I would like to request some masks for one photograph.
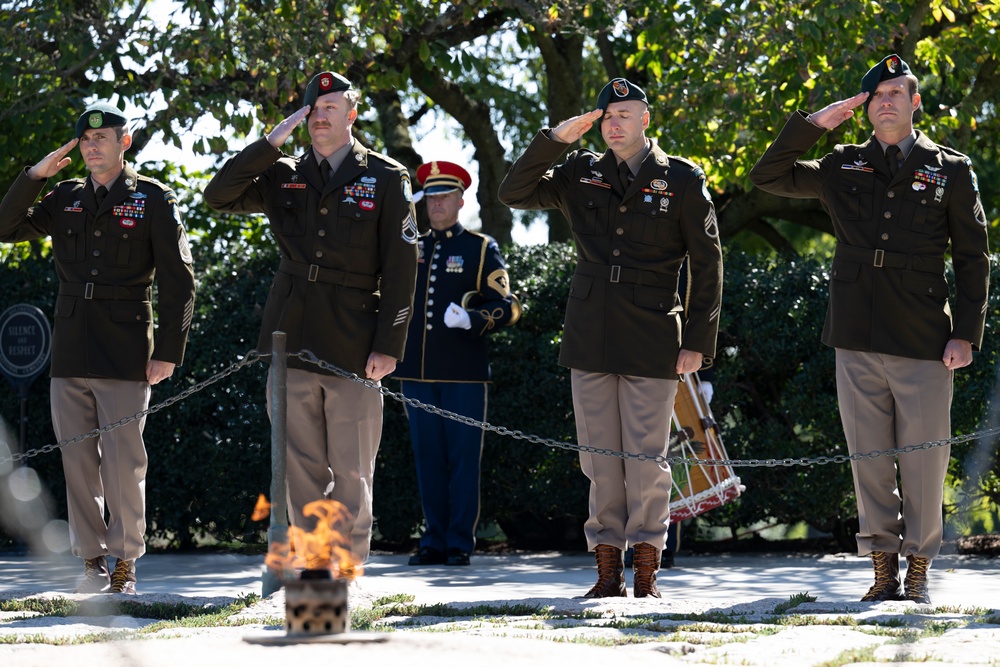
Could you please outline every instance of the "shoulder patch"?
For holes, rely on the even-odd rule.
[[[404,170],[401,173],[401,188],[404,199],[409,203],[413,203],[413,197],[412,188],[408,172]]]

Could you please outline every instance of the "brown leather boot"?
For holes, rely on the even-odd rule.
[[[649,544],[644,542],[634,545],[633,570],[634,585],[633,589],[634,597],[638,598],[651,597],[661,598],[661,595],[656,585],[656,573],[660,566],[660,550]]]
[[[106,556],[102,555],[92,559],[84,559],[85,571],[82,579],[74,592],[80,594],[91,594],[108,592],[111,582]]]
[[[595,555],[598,572],[598,581],[582,598],[622,597],[627,597],[624,579],[624,573],[623,550],[613,546],[601,544],[595,548]]]
[[[903,599],[925,604],[930,604],[927,575],[931,562],[928,558],[911,555],[906,557],[908,566],[905,574]]]
[[[137,595],[136,584],[136,575],[135,560],[128,560],[118,559],[114,570],[111,574],[111,586],[109,592],[113,594],[122,593],[120,594]]]
[[[899,554],[875,551],[871,555],[875,576],[875,582],[866,594],[862,597],[860,601],[879,601],[900,600],[899,561]]]

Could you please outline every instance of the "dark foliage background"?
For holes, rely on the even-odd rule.
[[[826,267],[820,261],[766,259],[730,252],[726,266],[726,286],[713,405],[730,458],[810,457],[845,453],[836,402],[832,351],[818,342],[826,304]],[[248,519],[258,494],[270,489],[270,428],[264,405],[265,363],[256,363],[148,419],[145,433],[150,462],[147,488],[149,539],[169,548],[187,549],[209,540],[257,548],[266,542],[266,526]],[[506,253],[514,287],[525,309],[520,323],[492,337],[493,373],[488,420],[493,424],[568,443],[576,442],[568,374],[557,362],[563,309],[574,259],[568,244],[508,248]],[[497,523],[513,548],[583,549],[582,524],[586,514],[587,486],[575,453],[488,432],[483,456],[481,525]],[[198,309],[184,365],[170,380],[154,388],[153,403],[162,401],[230,366],[255,346],[261,313],[277,257],[270,243],[259,243],[251,254],[232,253],[223,238],[211,240],[216,250],[198,252]],[[851,550],[856,519],[849,467],[845,463],[816,466],[736,468],[747,489],[739,501],[705,514],[689,530],[723,526],[734,536],[757,525],[805,522]],[[375,481],[376,547],[409,549],[422,521],[403,407],[390,397],[385,400],[385,425]],[[997,465],[991,442],[954,446],[948,511],[964,531],[977,528],[971,514],[983,503],[1000,501]],[[995,332],[1000,299],[993,290],[984,349],[971,367],[956,374],[953,420],[955,433],[971,433],[990,423],[998,364]],[[56,287],[54,272],[42,245],[32,245],[0,266],[0,312],[17,303],[32,303],[51,314]],[[35,382],[28,403],[28,450],[53,442],[46,378]],[[65,517],[65,496],[59,454],[48,452],[25,461],[40,474],[56,512]],[[19,407],[14,390],[0,390],[0,412],[10,433],[16,436]],[[385,386],[398,392],[398,383],[390,379]]]

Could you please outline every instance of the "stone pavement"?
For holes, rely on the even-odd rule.
[[[375,555],[349,591],[356,624],[374,619],[374,625],[317,643],[290,643],[282,625],[284,602],[282,590],[242,610],[221,627],[157,626],[137,612],[125,616],[113,604],[124,599],[146,605],[178,604],[223,606],[261,591],[262,557],[200,553],[147,555],[138,562],[138,597],[71,595],[80,562],[0,555],[0,601],[69,599],[81,602],[78,615],[65,617],[20,611],[0,611],[0,664],[21,667],[54,667],[58,665],[153,667],[336,661],[340,664],[510,666],[640,658],[659,666],[722,664],[785,667],[896,664],[1000,665],[1000,559],[950,555],[935,559],[931,572],[933,604],[856,602],[873,578],[868,560],[850,556],[743,555],[678,557],[676,567],[659,573],[663,599],[577,599],[596,579],[592,554],[541,553],[474,556],[471,567],[408,567],[406,555]]]

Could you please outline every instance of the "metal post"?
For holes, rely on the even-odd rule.
[[[288,544],[288,529],[286,483],[287,368],[286,345],[286,333],[276,330],[272,335],[271,360],[269,379],[271,402],[271,453],[270,526],[268,532],[268,548],[270,554],[273,544]],[[280,573],[266,567],[262,580],[262,595],[266,597],[278,591],[282,585]]]
[[[16,452],[23,453],[28,450],[27,439],[27,419],[28,384],[23,384],[18,387],[18,392],[20,407],[19,442],[13,448]],[[20,465],[20,463],[14,465]]]

